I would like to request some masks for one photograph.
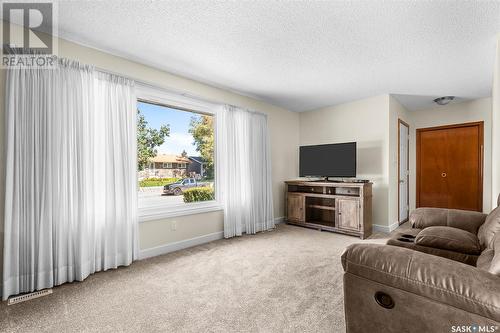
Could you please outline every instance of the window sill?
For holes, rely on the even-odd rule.
[[[159,220],[174,217],[192,215],[223,210],[222,206],[217,201],[210,201],[212,202],[199,203],[195,203],[186,205],[170,207],[151,207],[139,209],[139,223],[143,222]]]

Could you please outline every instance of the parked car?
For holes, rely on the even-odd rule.
[[[191,188],[204,186],[204,184],[198,183],[196,179],[194,178],[185,178],[174,183],[168,184],[163,187],[163,194],[166,195],[182,195],[184,190]]]

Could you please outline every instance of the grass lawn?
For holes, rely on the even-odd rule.
[[[139,187],[148,187],[163,186],[167,184],[176,182],[177,181],[181,179],[179,178],[145,178],[139,182]]]

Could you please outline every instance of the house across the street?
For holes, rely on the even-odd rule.
[[[158,154],[157,156],[151,159],[149,165],[145,170],[146,174],[146,177],[169,178],[172,177],[176,178],[180,178],[188,176],[188,167],[192,162],[189,158],[178,155],[170,154]]]

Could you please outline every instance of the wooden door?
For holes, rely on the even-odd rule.
[[[305,199],[303,195],[288,193],[287,196],[287,218],[289,221],[300,222],[305,222],[305,212],[304,208],[305,204]]]
[[[360,219],[359,200],[355,199],[337,199],[337,203],[336,207],[337,211],[337,224],[339,228],[343,229],[354,230],[358,231],[360,228]]]
[[[417,169],[416,182],[417,198],[416,207],[435,207],[482,211],[483,155],[483,122],[471,123],[421,129],[417,129],[416,145]]]

